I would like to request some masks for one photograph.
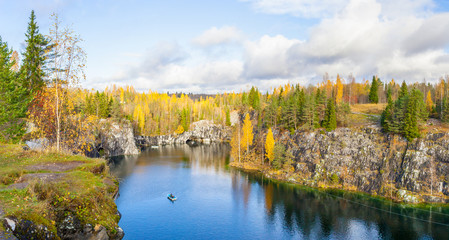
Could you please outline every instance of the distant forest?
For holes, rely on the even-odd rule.
[[[422,126],[429,117],[449,123],[449,96],[448,91],[449,77],[442,78],[435,84],[423,82],[409,83],[392,80],[382,80],[375,76],[368,80],[358,81],[351,75],[343,79],[339,74],[333,81],[326,74],[322,83],[306,86],[287,84],[262,93],[254,86],[249,91],[224,93],[212,95],[174,93],[138,92],[131,86],[112,86],[101,91],[83,89],[79,87],[79,82],[84,80],[85,53],[79,44],[82,40],[73,30],[63,30],[57,16],[53,16],[54,22],[49,35],[41,35],[33,11],[25,35],[26,50],[20,55],[0,39],[0,142],[18,142],[33,138],[45,138],[57,148],[80,149],[87,148],[94,139],[93,127],[102,119],[111,119],[115,121],[129,121],[133,126],[136,134],[149,136],[181,133],[189,130],[191,122],[206,119],[219,124],[230,125],[230,116],[233,111],[238,112],[242,122],[248,112],[255,130],[261,131],[271,128],[288,131],[321,129],[331,131],[338,127],[351,127],[351,105],[370,103],[386,105],[379,121],[385,132],[400,134],[410,140],[419,137]]]

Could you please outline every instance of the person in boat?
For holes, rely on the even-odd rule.
[[[174,195],[172,194],[170,194],[170,198],[174,198]]]

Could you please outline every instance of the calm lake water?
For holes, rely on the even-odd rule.
[[[125,239],[364,239],[449,239],[449,209],[438,207],[423,209],[410,208],[354,194],[343,194],[339,192],[322,192],[309,188],[271,181],[258,174],[248,174],[229,167],[229,147],[225,145],[200,146],[192,148],[186,145],[163,147],[142,152],[139,156],[120,157],[112,159],[111,169],[120,179],[120,195],[116,202],[122,218],[119,224],[125,232]],[[166,198],[168,193],[174,193],[179,200],[172,202]]]

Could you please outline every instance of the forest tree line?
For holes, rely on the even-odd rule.
[[[81,149],[87,147],[96,139],[91,129],[100,119],[127,120],[131,122],[134,128],[135,134],[149,136],[171,134],[179,134],[189,130],[191,122],[206,119],[219,124],[230,125],[230,112],[237,111],[244,117],[247,112],[254,123],[253,129],[260,132],[271,128],[283,131],[310,130],[321,128],[331,131],[337,127],[349,126],[350,105],[365,103],[385,103],[387,107],[381,117],[381,121],[384,131],[401,134],[410,140],[419,136],[420,129],[428,117],[438,118],[444,122],[449,122],[449,77],[442,78],[435,84],[425,83],[397,84],[394,80],[382,81],[375,75],[371,80],[364,79],[359,82],[351,75],[344,79],[339,75],[333,80],[326,74],[320,84],[306,86],[287,84],[262,93],[254,86],[248,91],[225,93],[210,96],[206,95],[194,98],[182,93],[160,93],[153,91],[143,92],[137,91],[131,86],[112,86],[102,91],[82,89],[79,84],[85,77],[84,71],[86,54],[79,45],[82,40],[72,29],[63,27],[57,16],[53,15],[53,24],[46,36],[40,33],[34,12],[32,10],[25,36],[25,49],[20,55],[0,39],[0,142],[18,142],[33,138],[45,138],[58,149],[65,148]]]

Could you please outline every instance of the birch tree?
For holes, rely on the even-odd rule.
[[[49,55],[50,63],[48,75],[50,84],[49,89],[52,93],[54,97],[54,113],[56,129],[56,150],[59,151],[61,147],[61,134],[63,131],[63,127],[64,121],[69,121],[74,120],[67,118],[73,110],[70,103],[70,99],[68,96],[70,88],[75,88],[79,86],[79,82],[85,78],[85,65],[86,55],[80,44],[83,40],[69,27],[62,28],[57,14],[52,14],[52,19],[53,23],[50,29],[48,37],[52,49]]]

